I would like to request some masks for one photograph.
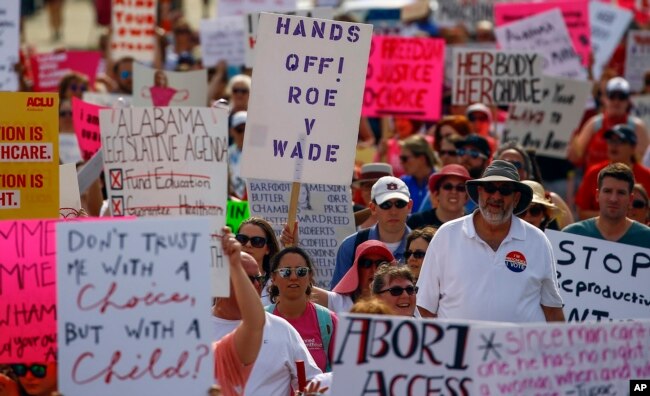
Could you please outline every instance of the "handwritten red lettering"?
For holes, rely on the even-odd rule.
[[[96,287],[92,284],[84,285],[79,292],[77,299],[77,306],[83,311],[89,311],[98,309],[101,314],[106,312],[108,308],[113,308],[117,310],[122,310],[133,309],[139,306],[143,306],[148,307],[154,305],[181,304],[188,303],[193,307],[195,303],[195,299],[187,294],[182,294],[175,292],[169,295],[163,292],[148,292],[143,296],[134,296],[129,298],[124,302],[117,302],[113,300],[118,286],[116,282],[111,282],[105,294],[97,300],[93,298],[92,294]]]

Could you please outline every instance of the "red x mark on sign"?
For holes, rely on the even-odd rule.
[[[111,189],[116,190],[122,190],[123,186],[123,184],[122,169],[110,169],[109,173],[110,177],[110,183]]]
[[[122,196],[111,197],[111,211],[113,216],[124,216],[124,205],[123,203],[124,201]]]

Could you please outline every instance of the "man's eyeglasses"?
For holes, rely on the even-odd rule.
[[[459,184],[455,185],[451,183],[446,183],[440,186],[440,188],[446,191],[451,191],[455,189],[457,192],[461,193],[465,193],[466,191],[466,186],[463,184]]]
[[[390,209],[394,206],[398,209],[402,209],[406,207],[408,204],[408,202],[401,200],[400,200],[393,201],[388,201],[381,203],[383,204],[378,205],[381,209],[385,210],[389,210]]]
[[[256,248],[260,248],[264,247],[267,241],[266,238],[258,236],[250,237],[246,235],[242,234],[237,234],[235,237],[236,240],[242,244],[242,246],[246,245],[249,241],[251,242],[251,246]]]
[[[249,90],[244,88],[233,88],[232,91],[233,94],[248,94],[249,92]]]
[[[490,183],[482,183],[484,184],[480,184],[480,186],[485,192],[489,194],[493,194],[497,192],[497,191],[503,196],[508,196],[512,195],[515,191],[515,189],[511,186],[506,184],[498,186],[494,184]]]
[[[627,101],[629,98],[629,94],[624,93],[615,91],[608,94],[607,96],[610,100],[614,100]]]
[[[10,366],[17,377],[22,377],[26,376],[29,371],[36,378],[44,378],[47,373],[47,366],[42,364],[34,364],[30,365],[20,364],[14,364]]]
[[[457,150],[439,150],[438,152],[440,156],[444,156],[445,155],[454,157],[458,155]]]
[[[407,250],[404,252],[404,256],[407,260],[412,256],[416,259],[423,259],[425,256],[426,252],[423,250],[418,250],[410,251],[412,250]]]
[[[391,295],[396,297],[402,295],[404,291],[410,296],[417,293],[419,287],[415,286],[409,286],[405,287],[397,286],[393,286],[393,287],[379,291],[378,293],[382,294],[380,293],[390,292]]]
[[[522,217],[525,216],[527,212],[529,215],[533,217],[537,217],[543,214],[544,212],[544,208],[540,205],[532,205],[525,211],[519,214],[521,215],[518,215]]]
[[[483,158],[487,158],[487,156],[480,152],[481,151],[470,149],[464,149],[462,148],[457,150],[457,154],[462,157],[463,156],[467,155],[471,157],[472,159]]]
[[[257,283],[262,284],[264,281],[264,275],[259,275],[253,276],[249,275],[248,277],[250,281],[254,284],[255,282],[259,282]]]
[[[358,266],[364,268],[378,267],[379,266],[387,261],[386,259],[382,259],[374,260],[367,258],[360,258],[358,261]]]
[[[280,268],[275,270],[274,272],[278,273],[278,275],[282,278],[288,278],[290,277],[292,272],[294,272],[295,273],[297,277],[301,278],[307,276],[310,271],[310,267],[298,267],[296,268]]]
[[[642,209],[646,208],[647,204],[648,203],[642,200],[634,200],[632,203],[632,207],[636,209]]]

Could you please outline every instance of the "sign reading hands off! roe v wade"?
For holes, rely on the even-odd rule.
[[[58,177],[59,165],[58,94],[17,93],[0,93],[0,219],[57,218],[59,214],[59,182]]]
[[[242,177],[271,180],[328,184],[349,184],[354,161],[372,27],[368,25],[264,13],[260,17],[256,46],[255,75],[249,105],[241,169]]]
[[[59,390],[69,395],[203,395],[214,381],[213,358],[209,326],[210,286],[208,271],[210,223],[207,218],[180,218],[72,222],[60,223],[57,228],[58,333],[59,347]]]
[[[541,55],[536,53],[455,48],[452,54],[453,58],[452,67],[453,78],[452,83],[452,104],[470,104],[479,102],[488,105],[508,105],[514,102],[540,104],[543,98],[542,81],[542,69],[543,59]]]
[[[650,256],[650,249],[562,232],[547,230],[546,234],[553,247],[556,264],[559,288],[565,304],[564,309],[568,321],[600,321],[650,318]]]
[[[56,249],[55,228],[56,220],[22,220],[18,221],[0,221],[0,364],[7,364],[25,362],[43,362],[56,360],[56,319],[57,315],[55,282],[56,278]]]

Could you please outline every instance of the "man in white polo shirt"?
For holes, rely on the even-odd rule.
[[[555,260],[550,242],[540,230],[515,216],[526,209],[532,198],[532,190],[519,180],[517,169],[507,161],[495,160],[484,171],[482,178],[466,182],[469,197],[478,205],[478,210],[471,214],[443,224],[436,233],[428,248],[418,282],[417,304],[423,317],[432,317],[511,322],[564,321],[562,302],[557,286]]]

